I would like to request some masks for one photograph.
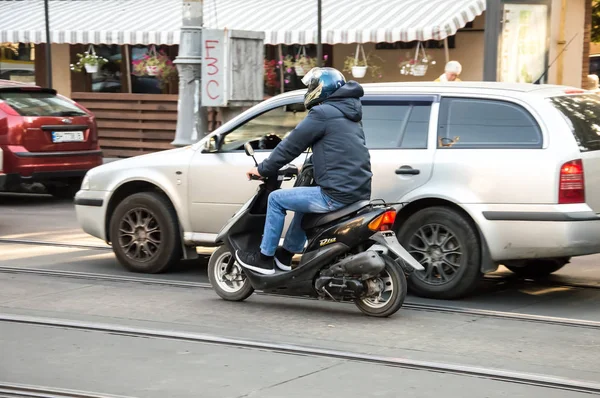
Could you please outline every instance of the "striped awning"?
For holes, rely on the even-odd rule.
[[[182,0],[49,0],[49,14],[51,39],[53,43],[131,44],[178,44],[182,19]],[[44,4],[44,0],[0,0],[0,42],[46,43]]]
[[[322,0],[322,42],[327,44],[381,42],[440,40],[452,35],[485,11],[486,0]],[[210,27],[235,29],[265,32],[265,44],[317,44],[317,0],[308,0],[297,2],[266,0],[204,0],[204,24]]]
[[[348,43],[386,42],[443,39],[454,34],[485,10],[485,0],[322,0],[322,42],[327,44]],[[50,0],[50,19],[51,41],[55,43],[132,44],[179,44],[182,21],[182,0]],[[222,28],[265,32],[265,44],[317,44],[317,0],[291,2],[271,0],[204,0],[204,26],[211,28]],[[44,0],[0,0],[0,42],[22,42],[41,43],[46,41],[45,35]]]

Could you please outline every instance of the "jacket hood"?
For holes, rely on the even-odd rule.
[[[362,118],[362,106],[360,99],[364,94],[364,90],[360,84],[354,81],[350,81],[334,92],[324,103],[328,104],[336,108],[342,112],[346,118],[355,122],[359,122]]]

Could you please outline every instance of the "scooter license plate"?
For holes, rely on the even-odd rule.
[[[380,244],[386,247],[395,254],[402,259],[411,265],[415,270],[419,271],[423,271],[424,267],[400,244],[394,232],[392,231],[387,231],[383,232],[379,232],[374,235],[373,239]]]

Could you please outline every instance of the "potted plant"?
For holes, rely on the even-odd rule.
[[[174,78],[177,74],[177,69],[173,63],[163,51],[157,51],[153,45],[150,50],[141,58],[132,62],[133,68],[132,73],[137,76],[153,76],[159,79],[161,87],[162,88],[167,81]]]
[[[95,52],[94,48],[90,45],[89,50],[82,54],[78,53],[77,56],[79,59],[76,64],[71,64],[70,67],[71,71],[80,72],[85,69],[86,73],[97,73],[100,67],[101,67],[109,61],[102,57],[98,56]]]
[[[415,58],[410,58],[410,54],[406,53],[407,59],[401,59],[401,62],[399,64],[400,69],[400,73],[404,75],[411,75],[420,77],[425,75],[427,71],[430,64],[433,65],[437,63],[430,55],[426,54],[424,46],[423,47],[419,41],[414,57]]]
[[[289,55],[284,58],[284,65],[287,71],[292,69],[290,68],[294,68],[297,76],[301,77],[305,75],[313,68],[316,67],[316,58],[310,57],[305,54],[298,54],[293,57]]]
[[[368,66],[367,58],[365,55],[363,45],[358,42],[354,56],[354,57],[349,56],[345,59],[343,71],[351,72],[352,76],[356,78],[362,78],[365,76]],[[362,50],[362,59],[359,59],[359,54]]]
[[[381,70],[381,66],[374,62],[376,58],[383,63],[383,59],[377,56],[370,54],[367,56],[365,56],[363,51],[363,58],[359,59],[356,55],[352,56],[346,56],[344,64],[343,71],[351,74],[355,78],[363,78],[366,74],[367,71],[369,71],[372,77],[376,77],[381,78],[382,75]]]

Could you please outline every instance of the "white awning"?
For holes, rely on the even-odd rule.
[[[322,0],[322,42],[327,44],[381,42],[440,40],[452,35],[485,11],[485,0]],[[225,28],[265,32],[265,44],[317,44],[317,0],[295,2],[264,0],[204,0],[204,23],[210,27]]]
[[[485,11],[485,0],[322,0],[322,42],[327,44],[352,43],[440,40],[452,35]],[[55,43],[132,44],[179,44],[182,21],[182,0],[49,0],[51,41]],[[265,32],[265,44],[317,44],[317,0],[310,0],[294,3],[272,0],[204,0],[204,26],[211,28],[222,28]],[[46,41],[45,35],[44,0],[0,0],[0,42],[42,43]]]
[[[49,0],[49,12],[51,43],[133,44],[178,44],[182,17],[182,0]],[[44,0],[0,0],[0,42],[46,43],[44,4]]]

